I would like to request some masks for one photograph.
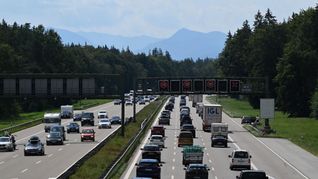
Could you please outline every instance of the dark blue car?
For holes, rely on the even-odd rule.
[[[136,176],[139,177],[149,177],[159,179],[161,178],[161,165],[158,160],[154,159],[142,159],[138,162],[140,163],[136,163],[137,168],[136,169]]]

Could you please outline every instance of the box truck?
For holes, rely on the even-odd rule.
[[[222,106],[218,104],[203,104],[203,110],[202,127],[203,131],[210,131],[211,129],[211,124],[214,123],[221,123],[222,121]]]

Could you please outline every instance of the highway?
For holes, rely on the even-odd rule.
[[[191,108],[191,116],[193,120],[193,124],[196,128],[197,136],[194,140],[194,145],[200,145],[205,147],[204,154],[204,163],[208,165],[210,169],[209,174],[209,178],[218,179],[228,179],[235,178],[241,171],[230,171],[229,166],[230,160],[227,156],[235,149],[244,149],[249,151],[252,156],[252,168],[264,170],[270,177],[277,179],[295,179],[310,178],[306,176],[297,168],[283,159],[277,154],[271,150],[270,146],[265,145],[261,140],[255,137],[245,130],[240,123],[240,119],[234,119],[223,113],[223,122],[229,123],[229,143],[228,148],[211,148],[210,133],[202,131],[202,120],[195,112],[195,108]],[[177,137],[179,133],[179,104],[180,98],[178,97],[175,102],[175,107],[172,113],[171,122],[171,126],[166,126],[166,135],[167,137],[165,141],[166,148],[161,152],[163,163],[161,170],[161,178],[166,179],[180,179],[185,178],[185,171],[183,170],[184,166],[182,164],[182,148],[177,146]],[[140,155],[141,153],[139,149],[132,158],[129,165],[121,178],[126,179],[130,179],[136,176],[136,167],[133,165],[140,160],[141,156]],[[141,148],[147,141],[148,136],[150,135],[150,130],[142,143],[139,148]],[[192,103],[187,99],[187,106],[191,107]],[[157,120],[153,123],[156,124]]]
[[[112,129],[98,129],[97,125],[98,123],[97,116],[98,110],[107,110],[109,118],[110,116],[117,115],[121,116],[121,105],[113,105],[113,103],[109,103],[102,105],[85,110],[86,111],[91,111],[95,113],[95,124],[94,129],[96,132],[96,142],[80,142],[80,134],[70,133],[72,134],[66,134],[66,140],[64,145],[55,145],[45,146],[45,156],[24,156],[24,145],[31,136],[35,135],[39,136],[42,142],[45,143],[47,133],[45,133],[43,124],[32,127],[19,132],[15,133],[16,137],[17,149],[13,152],[0,152],[0,165],[1,179],[9,179],[13,178],[18,179],[57,178],[61,174],[88,152],[95,147],[98,143],[106,138],[121,125],[112,125]],[[125,117],[132,116],[132,106],[125,106]],[[62,124],[66,126],[73,119],[62,119]],[[136,105],[136,112],[140,111],[145,105]]]

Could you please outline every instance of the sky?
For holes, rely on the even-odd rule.
[[[298,12],[309,7],[315,7],[318,2],[317,0],[0,0],[0,18],[9,23],[17,22],[19,24],[29,23],[36,26],[41,24],[47,27],[58,28],[73,31],[96,32],[133,37],[143,35],[161,38],[169,37],[179,29],[184,28],[196,31],[203,32],[220,31],[226,33],[229,31],[234,32],[241,27],[244,20],[248,20],[252,24],[255,14],[259,10],[264,14],[268,7],[280,22],[292,15],[293,12]]]

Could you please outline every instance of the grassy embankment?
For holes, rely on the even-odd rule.
[[[288,115],[280,111],[275,111],[275,119],[269,121],[272,128],[277,132],[272,134],[266,137],[274,137],[283,138],[287,139],[303,148],[317,156],[318,156],[318,120],[311,118],[288,118]],[[239,100],[226,97],[219,97],[216,99],[215,97],[211,97],[213,101],[217,101],[218,103],[222,104],[224,109],[230,116],[239,117],[246,115],[246,116],[250,115],[255,116],[260,114],[259,109],[254,109],[250,106],[248,102],[244,100]],[[256,136],[261,136],[260,132],[249,126],[244,126],[249,130]],[[262,128],[259,125],[258,128]],[[262,124],[264,122],[261,120]]]
[[[17,125],[31,121],[38,119],[43,118],[45,111],[37,111],[39,112],[21,113],[19,116],[19,117],[4,119],[0,120],[0,130],[3,129],[13,126]],[[78,110],[83,109],[87,109],[87,108],[99,105],[110,102],[112,100],[108,99],[87,99],[85,100],[81,100],[73,104],[74,108],[74,109]],[[23,126],[14,129],[14,131],[10,131],[10,132],[14,132],[33,126],[41,123],[42,122],[41,120],[37,120],[30,124],[22,127]],[[48,111],[55,112],[59,112],[60,110],[60,108],[51,108],[53,109],[48,109]]]
[[[122,150],[126,148],[128,144],[130,139],[134,137],[138,132],[140,128],[142,121],[148,117],[160,106],[162,98],[159,100],[155,101],[148,105],[136,114],[136,121],[128,124],[125,129],[125,136],[123,137],[119,133],[106,143],[104,147],[94,155],[86,161],[85,161],[83,165],[78,168],[74,174],[70,176],[70,179],[80,179],[95,178],[99,178],[107,167],[109,167],[116,158],[120,155]],[[127,161],[120,169],[116,170],[116,174],[111,178],[119,178],[124,171],[126,167]]]

